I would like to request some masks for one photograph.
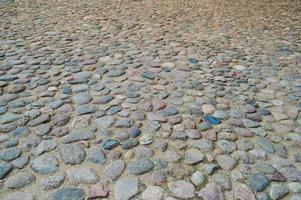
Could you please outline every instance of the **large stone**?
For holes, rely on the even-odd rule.
[[[221,187],[214,183],[210,183],[206,185],[206,187],[200,190],[199,195],[201,197],[205,200],[224,200],[224,197],[222,192]]]
[[[123,172],[125,167],[125,162],[122,160],[116,160],[109,164],[104,168],[104,174],[105,178],[109,181],[113,181],[117,179]]]
[[[8,177],[5,183],[5,186],[9,188],[16,189],[21,188],[31,183],[36,179],[34,175],[32,173],[28,172],[21,172],[12,176]]]
[[[51,200],[84,200],[85,196],[85,193],[83,189],[72,187],[63,187],[59,189],[52,193],[50,198],[48,199]]]
[[[139,159],[141,160],[137,160],[129,163],[128,168],[130,174],[139,175],[143,174],[152,170],[154,166],[153,162],[151,160],[147,159]]]

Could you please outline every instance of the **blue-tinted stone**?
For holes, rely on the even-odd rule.
[[[115,106],[111,107],[110,109],[108,109],[106,113],[109,115],[112,115],[117,113],[121,111],[122,110],[121,107],[117,106]]]
[[[141,134],[141,130],[135,127],[133,128],[131,128],[129,133],[131,137],[135,138],[139,136]]]
[[[21,150],[17,148],[11,148],[13,149],[8,149],[4,151],[3,150],[0,154],[0,158],[5,161],[10,161],[15,159],[21,155]]]
[[[63,90],[63,94],[72,94],[72,89],[69,87],[64,87]]]
[[[208,122],[213,125],[217,125],[221,123],[221,121],[217,118],[210,115],[205,115],[204,118],[204,120]]]
[[[155,79],[156,75],[154,72],[147,71],[145,72],[141,75],[145,78],[153,80]]]
[[[256,192],[260,192],[264,190],[269,184],[269,179],[268,181],[267,177],[262,174],[258,173],[253,173],[255,174],[252,174],[248,180],[248,182],[252,190]]]
[[[270,115],[270,111],[266,109],[258,109],[258,113],[263,116],[267,116]]]
[[[189,58],[188,60],[191,64],[195,64],[199,62],[198,60],[193,58]]]
[[[24,126],[22,126],[15,129],[15,130],[11,132],[12,135],[16,137],[21,137],[25,136],[30,132],[28,128]]]
[[[87,104],[86,105],[82,105],[77,107],[76,112],[78,115],[82,115],[86,114],[93,113],[96,111],[94,106]]]
[[[8,141],[3,144],[4,149],[5,148],[9,148],[17,146],[19,143],[19,141],[15,139]]]
[[[10,164],[2,162],[0,162],[0,179],[2,179],[9,173],[12,168],[12,166]]]
[[[118,140],[113,139],[109,139],[105,141],[102,146],[105,150],[110,150],[118,146],[120,143]]]
[[[171,107],[169,107],[164,109],[160,112],[161,114],[161,115],[165,117],[170,116],[176,115],[178,112],[175,108]]]
[[[84,200],[85,196],[85,193],[83,189],[72,187],[63,187],[59,189],[52,194],[52,199],[55,200]]]

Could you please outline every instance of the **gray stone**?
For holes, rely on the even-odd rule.
[[[138,194],[139,190],[139,181],[137,177],[134,177],[128,176],[126,177],[125,177],[116,182],[115,186],[114,187],[114,196],[115,200],[128,200]]]
[[[89,160],[92,162],[100,164],[104,164],[106,162],[106,158],[105,154],[101,148],[100,146],[96,145],[95,145],[91,147],[89,152],[88,159]]]
[[[57,145],[57,143],[55,141],[51,140],[43,140],[36,148],[32,150],[32,155],[37,156],[41,155],[42,153],[51,151],[55,149]]]
[[[139,160],[133,161],[129,163],[128,168],[128,170],[130,174],[139,175],[146,173],[152,170],[154,166],[153,162],[151,160],[147,159],[141,159]]]
[[[274,184],[271,186],[270,195],[271,199],[274,200],[282,199],[289,191],[287,187],[279,184]]]
[[[12,167],[10,164],[2,162],[0,162],[0,179],[2,179],[11,171]]]
[[[256,173],[254,173],[249,177],[248,182],[253,191],[257,192],[261,192],[262,191],[269,185],[269,181],[266,176],[262,175],[264,174]]]
[[[31,183],[36,179],[34,175],[32,173],[28,172],[21,172],[12,176],[8,177],[5,183],[5,186],[9,188],[16,189],[21,188]]]
[[[63,173],[59,173],[48,177],[42,181],[41,186],[44,190],[49,190],[57,188],[62,184],[65,179],[65,175]]]
[[[63,135],[62,142],[62,143],[66,143],[65,144],[78,141],[85,140],[91,140],[95,138],[95,134],[92,131],[88,130],[78,130],[80,131],[76,131],[64,136]]]
[[[81,168],[71,168],[66,170],[67,175],[69,180],[74,183],[89,183],[89,184],[98,182],[99,178],[95,172],[91,169],[89,168],[83,167]]]
[[[48,173],[52,173],[56,171],[58,168],[59,163],[58,163],[57,159],[54,155],[50,154],[45,154],[38,157],[31,162],[31,167],[35,172],[44,174]]]
[[[5,161],[11,161],[19,157],[21,154],[22,153],[20,149],[18,148],[13,148],[5,150],[1,152],[0,153],[0,158]]]
[[[72,187],[62,187],[51,194],[51,198],[48,200],[84,200],[85,197],[85,193],[83,189]]]
[[[182,199],[189,199],[195,197],[195,193],[194,195],[195,190],[194,186],[191,183],[181,180],[180,181],[170,182],[167,184],[168,188],[172,193],[173,196]]]
[[[65,164],[69,164],[73,165],[76,164],[80,164],[84,159],[86,155],[84,148],[79,144],[65,144],[60,146],[59,147],[59,153],[62,159]]]
[[[125,162],[122,160],[116,160],[109,164],[104,168],[104,173],[103,171],[105,178],[109,181],[113,181],[119,178],[119,177],[123,172],[125,168]]]

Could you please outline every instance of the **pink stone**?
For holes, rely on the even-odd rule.
[[[240,200],[255,200],[255,197],[253,193],[249,187],[243,184],[240,184],[234,191],[233,193],[236,198]]]
[[[187,136],[192,139],[198,139],[202,137],[202,133],[199,131],[195,129],[190,129],[186,131]]]
[[[209,130],[202,133],[203,137],[207,139],[212,141],[216,141],[217,139],[217,134],[216,130],[212,129],[213,130]]]
[[[91,200],[89,199],[94,199],[102,197],[106,197],[108,196],[109,190],[108,186],[100,182],[96,184],[91,187],[88,193],[88,199]]]
[[[168,117],[168,123],[172,125],[178,124],[181,123],[182,119],[183,118],[179,115],[175,115],[177,116],[172,116]]]
[[[199,196],[200,196],[205,200],[224,200],[223,194],[221,188],[221,187],[214,183],[210,183],[206,185],[206,187],[201,190],[200,189]]]
[[[166,103],[163,101],[158,100],[154,100],[152,103],[153,109],[155,111],[157,111],[162,109],[166,107]]]

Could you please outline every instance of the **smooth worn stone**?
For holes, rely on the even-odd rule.
[[[1,152],[0,153],[0,159],[4,161],[11,161],[19,157],[21,154],[22,153],[20,149],[18,148],[12,148],[5,150]]]
[[[95,120],[96,124],[102,127],[103,128],[107,128],[113,125],[115,121],[113,117],[111,116],[103,116],[105,117],[98,118]]]
[[[168,107],[162,110],[160,111],[162,112],[160,112],[163,117],[172,116],[178,114],[178,110],[172,107]]]
[[[256,199],[252,191],[248,186],[243,184],[239,184],[239,186],[235,188],[234,187],[234,191],[233,193],[235,197],[239,200],[256,200]]]
[[[138,194],[139,190],[139,181],[137,177],[136,177],[129,176],[125,177],[116,182],[115,186],[114,187],[114,198],[117,200],[128,200]]]
[[[57,145],[57,143],[51,140],[43,140],[37,147],[32,150],[32,155],[37,156],[38,156],[45,152],[49,152],[55,149]]]
[[[64,144],[59,146],[59,153],[61,157],[61,158],[65,164],[72,164],[70,165],[78,164],[82,163],[85,158],[86,154],[86,153],[83,147],[79,144]]]
[[[12,167],[9,163],[0,162],[0,179],[6,178],[4,177],[11,171]]]
[[[23,126],[17,128],[11,132],[12,135],[19,138],[19,137],[22,138],[27,136],[30,132],[30,131],[27,127]]]
[[[33,194],[32,193],[24,192],[13,192],[13,193],[6,195],[3,200],[22,200],[20,199],[25,200],[35,200],[35,198]]]
[[[35,172],[44,174],[48,173],[52,173],[56,171],[57,171],[59,163],[58,163],[57,159],[54,155],[50,154],[46,154],[42,155],[31,161],[31,167]]]
[[[113,139],[109,139],[105,141],[102,145],[102,147],[106,150],[111,150],[118,146],[120,143],[118,140]]]
[[[148,159],[141,159],[139,160],[133,161],[128,164],[128,170],[130,174],[136,175],[140,175],[146,173],[150,171],[154,168],[154,165],[152,161]]]
[[[198,171],[197,171],[193,173],[191,177],[191,179],[192,183],[196,186],[200,186],[206,181],[206,177],[202,172]]]
[[[5,183],[5,186],[9,188],[16,189],[21,188],[33,182],[36,178],[32,173],[28,172],[20,172],[12,176],[8,177]]]
[[[257,192],[261,192],[262,191],[269,185],[269,181],[266,176],[262,175],[264,174],[256,173],[254,173],[249,177],[248,182],[248,183],[253,191]]]
[[[41,124],[47,122],[49,122],[50,118],[50,115],[48,114],[44,114],[35,118],[29,122],[28,123],[29,126],[33,127]]]
[[[108,196],[109,194],[109,187],[105,184],[100,182],[98,183],[97,183],[93,185],[92,186],[89,190],[88,193],[88,197],[87,195],[88,200],[100,198],[104,198]]]
[[[142,77],[152,80],[154,80],[156,78],[156,74],[154,72],[146,71],[147,72],[143,72]]]
[[[178,198],[185,199],[189,199],[195,197],[195,187],[190,183],[182,180],[178,180],[180,181],[170,182],[167,184],[168,188],[171,192],[173,196]]]
[[[113,181],[119,178],[119,177],[123,172],[125,168],[125,162],[122,160],[116,160],[109,164],[104,168],[104,173],[103,171],[105,178],[109,181]]]
[[[204,187],[206,188],[201,189],[198,195],[199,196],[203,198],[205,200],[213,200],[211,199],[218,200],[224,200],[224,196],[222,192],[221,187],[214,183],[209,183]]]
[[[121,147],[124,149],[131,149],[137,146],[139,143],[135,138],[131,138],[127,140],[123,142],[122,141]]]
[[[232,184],[230,178],[227,176],[226,175],[217,173],[218,174],[214,174],[212,177],[215,183],[216,183],[226,190],[231,190],[232,188]]]
[[[51,194],[51,197],[48,199],[51,200],[84,200],[85,196],[85,193],[83,189],[74,187],[62,187],[60,188]]]
[[[33,129],[35,131],[33,131],[36,135],[40,136],[43,136],[47,134],[48,134],[48,133],[51,129],[51,125],[49,124],[41,124],[37,126]]]
[[[106,158],[105,154],[101,148],[99,144],[99,146],[97,145],[95,145],[91,147],[88,155],[88,160],[94,163],[103,164],[106,162]]]
[[[226,140],[219,140],[217,143],[217,145],[221,150],[223,152],[226,154],[229,154],[236,150],[236,146],[235,143],[230,142]]]
[[[273,153],[274,152],[274,148],[272,143],[266,138],[262,137],[256,137],[256,142],[260,147],[261,148],[265,151],[269,153]]]
[[[163,196],[163,188],[162,188],[158,186],[149,186],[143,191],[142,195],[142,199],[145,200],[161,200]]]
[[[213,150],[213,142],[209,140],[205,139],[201,139],[199,140],[195,140],[191,142],[191,146],[200,150],[203,152],[209,152]]]
[[[83,104],[85,105],[81,105],[76,108],[76,114],[79,115],[83,115],[92,113],[96,112],[96,110],[94,106],[89,104]]]
[[[199,163],[203,161],[204,157],[203,153],[200,151],[196,149],[190,149],[186,151],[185,158],[185,162],[190,165],[194,165]]]
[[[283,185],[277,184],[272,184],[270,192],[270,196],[272,200],[275,200],[282,199],[289,191],[287,187]]]
[[[236,161],[236,160],[229,156],[225,155],[218,155],[217,157],[216,155],[216,160],[221,167],[222,169],[226,170],[230,170],[234,168],[237,162]]]
[[[268,163],[259,162],[255,164],[256,170],[262,173],[267,174],[274,174],[276,171],[277,170],[273,167],[274,166]]]
[[[249,119],[242,119],[242,121],[245,127],[250,128],[255,128],[259,127],[260,124],[257,122],[253,121]]]
[[[81,105],[89,103],[92,99],[92,97],[87,93],[80,93],[76,95],[73,97],[73,99],[75,103]]]
[[[0,116],[0,123],[3,124],[4,124],[16,121],[17,120],[21,117],[17,115],[12,113],[7,112],[7,113],[4,114]]]
[[[114,106],[110,108],[106,111],[107,116],[108,115],[113,115],[121,111],[122,109],[122,108],[118,106]]]
[[[66,170],[66,173],[69,180],[74,183],[94,183],[98,182],[99,178],[95,172],[90,168],[83,167],[81,168],[70,168]]]
[[[132,126],[133,122],[131,119],[119,119],[118,121],[117,119],[114,125],[116,128],[130,128]]]
[[[59,173],[52,175],[46,178],[42,181],[41,186],[44,190],[50,190],[58,188],[64,181],[65,180],[65,176],[64,173]]]
[[[136,138],[137,137],[141,134],[141,130],[138,128],[134,127],[130,129],[129,133],[132,138]]]
[[[115,98],[111,95],[105,95],[103,96],[102,96],[94,101],[96,102],[94,103],[99,104],[104,104],[108,103],[114,99]]]
[[[91,140],[95,138],[95,134],[92,131],[88,130],[78,130],[80,131],[76,131],[66,135],[62,137],[62,143],[64,143],[65,144],[74,142],[84,140]]]

